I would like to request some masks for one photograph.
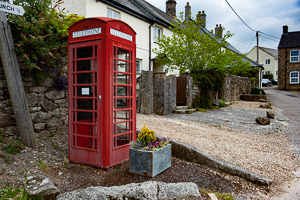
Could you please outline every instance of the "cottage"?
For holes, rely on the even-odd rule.
[[[285,90],[300,90],[300,80],[299,82],[300,74],[300,31],[294,32],[288,32],[288,26],[284,25],[286,26],[283,26],[283,33],[280,40],[278,48],[279,56],[278,54],[279,59],[278,60],[278,89]]]
[[[270,48],[262,47],[258,47],[259,53],[259,63],[261,63],[264,68],[265,69],[261,72],[264,74],[273,74],[273,78],[277,80],[278,78],[278,51],[279,50]],[[257,46],[255,46],[246,56],[253,60],[257,60]]]

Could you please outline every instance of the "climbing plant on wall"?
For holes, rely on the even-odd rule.
[[[36,82],[43,82],[44,78],[52,71],[60,72],[62,65],[62,57],[67,54],[68,27],[77,21],[83,18],[83,17],[71,14],[67,16],[60,7],[63,2],[59,0],[53,4],[51,0],[14,0],[14,4],[24,6],[25,12],[23,16],[11,15],[8,17],[12,30],[16,52],[19,59],[23,60],[28,67],[33,70]]]

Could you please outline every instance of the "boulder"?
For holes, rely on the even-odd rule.
[[[46,177],[42,175],[38,175],[29,177],[28,178],[25,184],[25,189],[28,194],[28,196],[34,199],[50,200],[54,200],[59,193],[59,191],[50,180]]]
[[[263,125],[269,125],[270,123],[270,119],[262,117],[257,117],[255,120],[258,124]]]
[[[275,117],[275,113],[271,111],[267,111],[267,117],[271,119],[274,119]]]
[[[48,92],[44,95],[49,99],[54,100],[56,100],[61,99],[65,97],[65,91],[61,90],[53,90]]]
[[[40,103],[42,108],[46,111],[51,111],[59,107],[58,106],[58,105],[49,100],[45,99],[40,102],[42,103]]]
[[[57,200],[68,200],[75,199],[79,200],[92,199],[202,199],[197,186],[195,183],[188,182],[186,183],[171,183],[155,182],[149,181],[142,183],[134,183],[121,186],[105,187],[89,187],[85,189],[76,190],[71,192],[64,193],[58,196],[57,195]]]

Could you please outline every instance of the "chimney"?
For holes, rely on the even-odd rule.
[[[185,7],[185,20],[190,20],[191,19],[191,15],[190,17],[191,13],[191,5],[190,7],[189,2],[187,2],[187,5]]]
[[[283,27],[283,35],[288,35],[288,26],[286,25],[284,26]]]
[[[167,0],[166,3],[166,13],[170,16],[174,18],[176,17],[176,0]]]
[[[219,25],[217,24],[215,28],[215,35],[220,38],[224,37],[223,36],[223,28],[221,24]]]
[[[198,24],[199,22],[200,24],[200,25],[204,27],[205,29],[206,27],[206,16],[205,11],[202,11],[202,14],[201,11],[199,11],[196,17],[197,17]]]

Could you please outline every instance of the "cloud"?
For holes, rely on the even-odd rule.
[[[282,33],[282,25],[289,25],[289,31],[300,31],[300,0],[263,0],[265,1],[257,0],[227,0],[239,15],[251,28],[274,36],[280,38]],[[245,26],[229,7],[225,0],[186,0],[188,1],[177,0],[177,16],[180,12],[184,12],[184,8],[187,2],[189,2],[192,8],[192,15],[195,16],[198,11],[204,10],[207,15],[207,30],[213,30],[216,24],[220,24],[235,35],[228,41],[235,46],[237,46],[246,41],[249,40],[248,42],[238,48],[240,51],[245,52],[250,44],[251,43],[250,39],[256,34]],[[279,41],[267,36],[264,36],[260,41],[260,45],[271,48],[277,48]],[[164,11],[166,8],[165,1],[161,0],[146,0],[150,3]],[[251,44],[251,48],[256,45],[256,42]]]

